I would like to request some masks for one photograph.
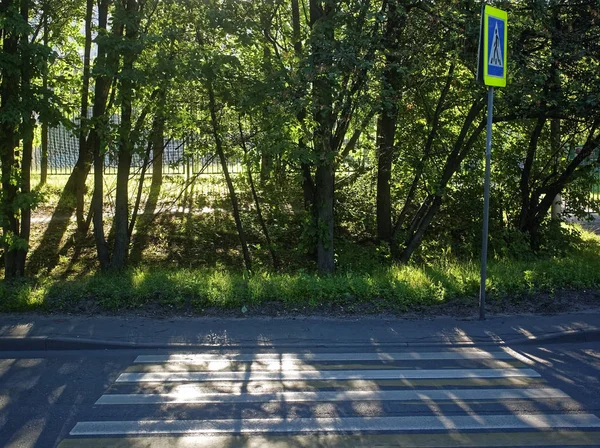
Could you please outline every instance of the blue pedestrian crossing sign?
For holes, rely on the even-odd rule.
[[[478,62],[477,80],[487,86],[496,87],[506,87],[507,65],[507,14],[506,12],[488,5],[484,5],[482,12]]]

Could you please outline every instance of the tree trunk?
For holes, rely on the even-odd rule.
[[[47,183],[48,169],[48,159],[49,127],[47,122],[45,119],[41,127],[41,150],[40,173],[40,185],[44,185]],[[49,34],[48,19],[48,11],[44,10],[43,13],[43,43],[44,47],[48,47]],[[48,71],[47,67],[43,74],[42,84],[44,95],[48,88]]]
[[[128,137],[128,133],[124,132],[121,136],[122,142],[119,149],[118,162],[117,180],[115,204],[114,227],[115,236],[111,264],[111,269],[115,271],[121,271],[125,266],[127,261],[129,248],[129,233],[128,229],[129,215],[129,196],[128,189],[129,175],[132,157],[131,152],[128,147],[129,143],[123,140]],[[126,123],[126,119],[122,118],[122,126]]]
[[[381,113],[378,121],[377,144],[377,160],[378,164],[376,201],[378,238],[381,241],[390,241],[392,234],[392,213],[390,187],[392,165],[395,155],[395,137],[397,125],[397,121],[399,94],[403,84],[402,75],[399,67],[401,60],[399,53],[401,49],[401,39],[406,22],[406,13],[403,6],[398,4],[400,2],[389,2],[387,10],[387,21],[383,38],[383,42],[385,49],[385,66],[383,71],[382,88],[382,102]]]
[[[99,263],[102,271],[108,271],[110,264],[110,256],[107,242],[105,236],[104,230],[103,209],[103,202],[104,198],[103,186],[104,156],[101,151],[101,143],[98,134],[92,130],[89,141],[90,145],[93,149],[94,161],[94,189],[92,201],[92,220],[94,227],[94,235]]]
[[[21,78],[22,104],[26,107],[23,112],[22,133],[23,138],[22,142],[23,148],[21,166],[21,184],[20,193],[26,197],[31,193],[31,166],[33,151],[34,130],[35,124],[33,117],[31,83],[31,58],[28,45],[29,37],[27,33],[21,35],[22,45],[22,61]],[[20,230],[20,247],[17,251],[16,260],[16,276],[25,276],[25,267],[29,244],[31,224],[31,206],[26,200],[20,208],[21,215]],[[29,23],[29,0],[21,0],[21,13],[24,23]]]
[[[44,185],[47,183],[48,171],[48,158],[49,136],[49,127],[47,122],[43,122],[41,125],[41,150],[40,173],[40,185]]]
[[[131,240],[138,216],[141,200],[143,188],[144,183],[147,169],[150,163],[150,156],[152,145],[152,140],[148,144],[147,149],[145,153],[141,171],[137,189],[135,202],[133,207],[131,219],[129,223],[128,233]]]
[[[327,48],[335,41],[333,18],[337,3],[333,0],[320,1],[316,0],[310,0],[310,16],[313,46],[312,51],[313,69],[313,115],[316,125],[314,136],[314,148],[317,164],[315,179],[315,202],[314,206],[316,218],[317,234],[316,248],[317,252],[317,266],[319,274],[332,274],[335,268],[334,251],[334,192],[335,152],[333,147],[334,123],[335,119],[332,112],[333,84],[328,75],[333,63],[331,55]]]
[[[301,160],[301,184],[303,192],[304,205],[305,209],[314,215],[313,205],[315,200],[315,188],[311,170],[312,164],[305,160]],[[301,37],[300,16],[299,4],[298,0],[291,0],[292,15],[293,42],[295,55],[300,61],[303,55],[303,49]],[[308,154],[308,149],[303,135],[298,138],[298,148],[300,154]],[[295,116],[300,124],[305,120],[307,113],[305,108],[302,106]]]
[[[316,173],[316,195],[315,204],[317,219],[317,266],[319,274],[329,274],[333,273],[335,269],[334,246],[334,179],[334,174],[335,170],[333,164],[319,164]]]
[[[165,123],[164,112],[165,98],[166,90],[161,86],[155,91],[150,100],[152,102],[155,95],[157,99],[157,106],[152,123],[152,127],[144,157],[137,190],[135,203],[133,209],[128,231],[130,240],[131,239],[136,223],[141,202],[143,187],[147,170],[152,162],[153,168],[151,186],[148,202],[155,204],[155,200],[149,200],[154,197],[157,201],[162,183],[162,157],[164,146],[164,129]],[[135,136],[133,140],[139,139],[139,135],[144,121],[147,114],[145,109],[139,118],[134,131]],[[151,160],[151,153],[153,157]]]
[[[550,92],[559,97],[561,89],[561,83],[560,74],[557,68],[557,62],[562,56],[562,49],[560,48],[563,32],[559,12],[555,0],[550,4],[553,8],[551,27],[552,31],[552,51],[555,61],[551,68],[551,76],[550,80],[551,84]],[[550,142],[552,152],[555,159],[554,168],[554,175],[556,175],[560,161],[561,131],[560,119],[551,119],[550,128],[551,131]],[[561,198],[560,193],[555,196],[551,209],[551,220],[559,220],[562,212],[561,207]]]
[[[396,121],[397,107],[394,105],[388,113],[382,111],[382,116],[378,119],[377,146],[377,182],[376,205],[377,235],[379,241],[389,241],[392,234],[392,221],[391,198],[390,185],[392,164],[394,156],[394,143],[396,127]]]
[[[151,188],[158,188],[162,185],[163,177],[163,158],[165,142],[164,143],[165,125],[165,117],[166,89],[161,87],[158,94],[156,114],[153,121],[151,139],[152,137],[152,177]]]
[[[228,168],[227,161],[224,152],[220,134],[217,114],[216,103],[212,81],[211,79],[208,82],[209,103],[211,118],[212,129],[218,156],[220,160],[228,189],[233,211],[236,226],[240,240],[244,260],[246,269],[251,273],[252,267],[250,255],[247,244],[246,239],[241,220],[237,196],[235,190]]]
[[[88,143],[93,152],[94,168],[94,191],[92,201],[94,232],[94,237],[99,261],[102,271],[107,271],[110,266],[110,254],[104,231],[103,209],[104,193],[103,187],[104,159],[103,147],[101,139],[102,128],[106,123],[106,104],[111,78],[101,72],[107,69],[109,65],[105,46],[99,44],[96,64],[100,69],[95,81],[93,113],[93,117],[96,122],[90,131]],[[109,5],[111,0],[102,0],[98,5],[98,28],[106,31]]]
[[[555,158],[555,174],[560,160],[561,139],[560,128],[560,119],[552,119],[551,122],[551,147],[553,155]],[[561,197],[560,193],[556,195],[552,204],[551,213],[551,219],[556,221],[560,219],[562,211],[561,201]]]
[[[120,271],[125,267],[128,258],[130,238],[129,231],[129,193],[128,186],[133,150],[137,137],[132,131],[132,112],[133,82],[129,75],[132,71],[136,56],[135,52],[130,46],[123,50],[123,60],[122,73],[126,75],[122,77],[119,90],[121,109],[121,122],[119,128],[119,143],[117,181],[115,203],[114,230],[115,236],[111,264],[111,270]],[[138,35],[138,19],[134,18],[137,11],[137,0],[127,0],[124,11],[127,19],[125,23],[125,37],[128,47],[133,44]]]
[[[153,135],[152,152],[152,179],[151,184],[152,188],[158,188],[162,185],[163,179],[164,151],[164,132],[158,132]]]
[[[543,111],[536,122],[536,124],[531,136],[523,168],[520,179],[521,205],[521,209],[519,219],[519,226],[520,230],[526,232],[529,226],[531,207],[538,201],[534,198],[532,198],[531,189],[531,175],[535,158],[538,142],[546,122],[546,116]]]
[[[86,190],[86,183],[92,163],[92,155],[87,145],[87,134],[86,125],[88,118],[88,102],[90,79],[90,66],[92,35],[92,19],[94,0],[87,0],[86,10],[85,27],[84,61],[81,97],[79,140],[79,169],[76,175],[75,184],[76,206],[76,216],[78,232],[81,234],[87,233],[87,227],[84,212],[84,201]]]
[[[34,129],[34,121],[30,119],[23,123],[24,132],[23,137],[23,147],[21,171],[21,194],[25,195],[29,195],[31,191],[31,166],[33,151]],[[20,237],[22,248],[17,251],[17,276],[24,276],[27,256],[29,249],[29,245],[31,226],[31,207],[29,203],[25,203],[21,208]]]
[[[262,151],[261,155],[260,172],[260,181],[262,185],[265,185],[267,181],[271,178],[271,174],[273,170],[274,160],[274,156],[272,151]],[[273,70],[271,60],[271,52],[268,44],[265,42],[263,45],[263,72],[266,80],[271,76]],[[266,18],[263,20],[264,36],[270,36],[270,28],[271,24],[269,23],[270,19]]]
[[[92,39],[92,19],[94,0],[87,0],[86,8],[85,29],[84,61],[81,95],[79,142],[79,148],[78,159],[66,184],[64,190],[75,196],[77,226],[79,234],[87,232],[84,211],[85,184],[91,168],[93,156],[87,143],[85,125],[87,121],[90,69],[90,59]]]
[[[147,241],[149,227],[153,220],[156,207],[160,193],[162,182],[162,156],[164,148],[164,133],[165,121],[164,112],[166,92],[164,85],[160,85],[153,94],[150,103],[156,95],[157,105],[152,123],[152,129],[148,140],[137,190],[136,198],[128,229],[130,241],[137,224],[137,233],[130,252],[132,262],[140,261],[142,253]],[[153,166],[152,179],[149,194],[145,203],[143,215],[138,222],[138,215],[146,172],[151,163]],[[135,139],[139,139],[139,135],[146,115],[145,109],[139,118],[134,131],[136,135]]]
[[[415,250],[419,247],[426,232],[436,213],[438,212],[442,202],[442,196],[436,195],[428,201],[432,204],[425,209],[427,210],[424,216],[419,221],[414,233],[411,236],[406,242],[404,250],[403,250],[400,258],[400,262],[406,264],[410,259]]]
[[[11,279],[18,276],[17,253],[14,240],[19,236],[19,225],[18,216],[14,207],[18,192],[18,188],[14,178],[14,172],[17,168],[16,155],[19,141],[17,132],[18,118],[8,119],[0,121],[0,152],[2,180],[2,212],[4,216],[3,224],[5,275],[5,279]],[[9,63],[10,58],[18,59],[18,50],[19,34],[15,27],[6,27],[2,31],[2,45],[3,51],[7,58],[2,71],[1,99],[0,104],[0,114],[10,117],[17,117],[19,109],[19,98],[20,76],[18,66]],[[7,11],[13,12],[16,7],[14,0],[5,0],[3,5]]]
[[[304,204],[305,210],[310,212],[314,214],[313,205],[315,201],[315,187],[311,171],[311,164],[306,162],[301,162],[301,171],[302,185]],[[299,142],[299,147],[305,151],[309,151],[305,144],[301,139]]]

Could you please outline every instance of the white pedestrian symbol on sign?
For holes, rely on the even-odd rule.
[[[496,23],[494,33],[492,45],[492,51],[490,55],[489,64],[490,65],[498,67],[503,67],[503,60],[502,55],[501,42],[498,29],[498,23]]]

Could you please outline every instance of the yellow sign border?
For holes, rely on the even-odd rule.
[[[504,11],[486,4],[484,10],[483,25],[484,29],[483,38],[483,79],[485,85],[495,87],[505,87],[506,85],[507,74],[508,36],[508,14]],[[504,22],[504,47],[503,51],[504,67],[504,75],[502,78],[494,76],[489,76],[487,68],[489,63],[488,46],[490,36],[489,31],[488,18],[490,16],[495,18]]]

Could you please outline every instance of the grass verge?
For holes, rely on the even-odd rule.
[[[72,280],[63,280],[46,277],[10,285],[0,284],[0,311],[83,312],[119,312],[125,310],[153,310],[202,314],[212,311],[244,313],[263,310],[269,308],[285,312],[338,311],[361,314],[383,312],[401,313],[452,302],[476,304],[479,285],[479,264],[454,261],[441,261],[427,266],[383,266],[369,272],[347,272],[327,277],[304,273],[289,274],[262,272],[250,276],[222,269],[175,269],[133,268],[119,275],[88,275]],[[487,288],[491,300],[515,301],[539,293],[553,294],[559,291],[573,291],[596,290],[600,288],[600,255],[598,236],[584,232],[586,247],[562,258],[551,258],[528,261],[493,261],[489,263]]]

